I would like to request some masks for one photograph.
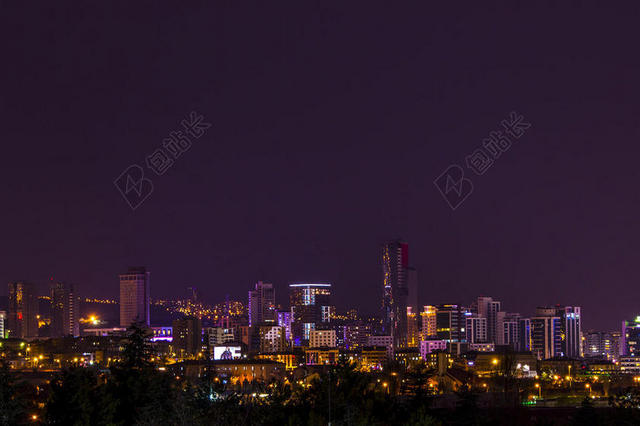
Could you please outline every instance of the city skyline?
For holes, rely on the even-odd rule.
[[[0,420],[13,424],[341,424],[458,424],[619,423],[623,419],[640,424],[640,193],[640,121],[640,55],[635,55],[640,5],[573,2],[515,2],[499,6],[477,2],[261,2],[121,2],[49,3],[35,1],[3,4],[0,31],[5,62],[0,68],[3,151],[0,229],[0,394],[6,399]]]
[[[240,301],[246,306],[248,318],[251,318],[251,298],[253,293],[263,286],[268,286],[271,300],[275,300],[275,304],[268,303],[265,307],[272,311],[273,320],[277,321],[277,307],[284,308],[289,307],[289,294],[287,289],[298,286],[318,285],[322,286],[331,284],[298,284],[302,281],[281,284],[284,289],[280,289],[270,282],[259,279],[243,291],[244,295],[231,299]],[[488,311],[479,304],[480,299],[485,299],[489,305],[496,304],[500,312],[501,301],[492,301],[492,297],[481,294],[468,294],[452,300],[440,301],[419,299],[417,308],[412,311],[419,314],[426,306],[454,304],[477,310],[481,315],[492,319],[487,325],[487,337],[497,341],[496,335],[491,331],[493,326],[491,321],[495,321],[496,309]],[[152,271],[145,267],[129,267],[129,272],[118,274],[119,294],[105,299],[112,300],[119,304],[122,297],[122,275],[135,274],[141,271],[146,277],[138,290],[143,291],[142,297],[147,299],[147,303],[156,300],[190,300],[193,296],[193,286],[179,288],[175,293],[182,293],[182,296],[173,297],[167,296],[150,297],[149,280]],[[384,286],[385,278],[384,272],[377,290],[381,292],[377,307],[363,306],[356,304],[349,304],[332,297],[332,306],[339,307],[339,312],[346,312],[351,309],[356,309],[362,316],[377,317],[382,321],[384,331],[386,318],[388,314],[385,307],[385,300],[387,300],[387,293]],[[527,303],[525,309],[521,310],[525,316],[535,316],[536,310],[546,306],[563,307],[567,305],[561,301],[557,301],[553,303]],[[53,276],[49,283],[41,285],[32,281],[17,281],[29,285],[36,296],[48,296],[53,284]],[[210,305],[217,303],[222,303],[229,298],[229,294],[221,294],[203,299],[200,294],[199,290],[196,290],[200,302]],[[616,323],[611,327],[601,327],[588,323],[587,329],[609,331],[618,329],[620,321],[627,317],[621,316],[620,318],[610,318],[610,322]],[[85,294],[81,286],[71,285],[72,291],[77,297],[98,298],[95,294]],[[142,321],[149,323],[150,311],[147,307],[143,312],[143,316],[148,319]],[[389,244],[395,244],[401,240],[394,240],[382,246],[385,247]],[[407,243],[401,242],[404,251],[408,250]],[[402,267],[408,270],[413,268],[409,267],[408,263]],[[500,313],[510,315],[505,310]],[[405,333],[407,326],[406,321],[404,327]],[[509,312],[516,311],[510,307]],[[332,293],[336,286],[332,286]],[[411,307],[407,306],[411,313]],[[127,323],[132,322],[127,319]]]

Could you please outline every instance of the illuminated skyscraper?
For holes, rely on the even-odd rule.
[[[509,313],[502,311],[497,312],[496,345],[502,345],[511,346],[512,349],[523,351],[530,351],[530,324],[528,319],[523,319],[519,313]]]
[[[564,336],[562,349],[564,356],[575,359],[583,356],[582,336],[581,325],[581,308],[574,306],[565,306],[557,309],[557,315],[561,317],[562,323],[562,331]]]
[[[2,338],[3,339],[7,337],[5,333],[6,333],[6,323],[7,315],[6,311],[0,311],[0,338]]]
[[[517,343],[515,347],[516,351],[528,352],[531,351],[532,345],[532,335],[531,318],[519,318],[518,323],[518,339]]]
[[[78,296],[75,291],[73,284],[59,282],[51,284],[50,288],[51,304],[51,337],[57,337],[72,336],[76,337],[79,336],[79,309]]]
[[[563,356],[562,348],[563,344],[562,339],[562,322],[560,317],[556,315],[558,311],[554,308],[536,308],[536,316],[531,318],[531,332],[532,352],[540,359],[546,359]]]
[[[544,326],[552,329],[546,329],[545,341],[550,343],[553,339],[553,347],[545,348],[544,357],[550,357],[561,356],[574,359],[582,357],[583,353],[581,325],[581,308],[573,306],[562,306],[558,305],[553,307],[540,307],[536,309],[536,318],[532,318],[532,341],[534,346],[534,350],[539,350],[541,341],[541,327],[543,324],[539,317],[554,317],[553,322],[545,321]]]
[[[437,310],[435,306],[425,305],[421,314],[422,322],[422,340],[432,340],[436,338],[436,312]]]
[[[255,284],[255,289],[248,292],[249,325],[251,326],[266,322],[275,323],[277,319],[277,313],[275,303],[275,292],[272,284],[259,281]]]
[[[471,315],[466,317],[466,325],[465,329],[466,337],[466,341],[469,343],[487,343],[487,318],[477,315]]]
[[[8,285],[9,300],[8,325],[8,331],[9,337],[22,338],[29,338],[38,337],[38,323],[37,319],[38,309],[38,301],[35,286],[34,284],[23,282],[13,282]]]
[[[409,272],[409,263],[408,244],[399,240],[386,243],[383,247],[382,257],[383,279],[383,332],[392,336],[394,346],[398,348],[406,347],[407,341],[407,302],[409,294],[408,278]]]
[[[487,319],[487,342],[497,343],[497,313],[501,311],[501,302],[493,300],[491,297],[478,297],[477,302],[477,311],[478,315]]]
[[[615,340],[611,332],[590,331],[586,333],[583,352],[586,358],[593,358],[611,360],[617,360],[620,354],[616,352]]]
[[[472,315],[467,308],[457,305],[446,304],[436,306],[436,340],[445,340],[449,346],[452,343],[466,343],[466,318]]]
[[[150,301],[150,272],[146,271],[146,267],[130,267],[127,273],[119,274],[120,286],[120,327],[128,327],[135,322],[140,322],[148,326],[150,325],[150,311],[149,307]]]
[[[320,323],[329,323],[331,316],[331,306],[330,302],[331,294],[331,284],[306,284],[298,283],[296,284],[290,284],[290,303],[292,319],[292,335],[295,346],[299,346],[308,342],[310,337],[310,331],[319,328]]]
[[[413,310],[410,305],[407,309],[407,347],[414,348],[419,347],[420,337],[419,322],[419,318],[417,314]]]
[[[640,315],[631,321],[623,321],[622,326],[620,342],[620,355],[627,356],[640,356]]]

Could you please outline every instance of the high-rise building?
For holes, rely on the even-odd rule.
[[[412,348],[418,348],[420,340],[419,318],[417,314],[411,306],[407,306],[407,347]]]
[[[455,343],[462,343],[466,342],[466,333],[465,329],[466,325],[466,317],[473,315],[469,310],[461,306],[445,304],[436,306],[436,340],[445,340],[448,344]]]
[[[520,315],[515,313],[509,313],[502,311],[496,313],[497,319],[496,338],[495,345],[504,345],[509,346],[515,349],[518,343],[519,337],[519,323]]]
[[[394,344],[397,348],[406,347],[407,339],[407,302],[409,294],[408,279],[409,261],[408,244],[399,240],[395,240],[387,243],[383,246],[382,257],[383,281],[383,332],[392,336]]]
[[[535,353],[538,359],[547,359],[562,356],[562,322],[560,317],[555,315],[557,311],[553,308],[537,308],[536,313],[537,316],[531,318],[531,336],[532,346],[531,350]]]
[[[79,336],[79,300],[73,284],[61,282],[55,282],[50,285],[51,309],[51,337],[57,337],[72,336],[76,337]]]
[[[558,305],[553,307],[538,307],[536,310],[536,317],[553,317],[558,318],[560,330],[556,333],[554,333],[553,339],[559,339],[560,343],[558,348],[553,348],[554,356],[560,356],[574,359],[582,357],[583,353],[581,322],[581,311],[580,307],[570,306],[562,306]],[[557,327],[554,323],[552,327]],[[535,334],[533,330],[531,335]],[[538,320],[538,327],[540,323]]]
[[[194,317],[188,317],[190,318],[177,319],[172,322],[173,330],[173,345],[178,353],[182,352],[185,355],[195,355],[202,351],[203,342],[202,335],[202,328],[201,319]]]
[[[368,336],[372,335],[372,330],[370,325],[365,323],[361,321],[356,322],[351,324],[346,325],[343,332],[345,337],[343,339],[344,343],[344,348],[348,350],[353,350],[367,345]]]
[[[562,351],[564,356],[570,358],[581,358],[583,355],[581,322],[581,308],[574,306],[557,307],[557,316],[561,317],[563,338]]]
[[[531,322],[531,318],[520,318],[518,321],[518,339],[517,344],[515,348],[516,351],[527,352],[531,351],[532,345]]]
[[[615,352],[616,349],[615,344],[615,340],[611,333],[609,332],[596,331],[590,330],[585,335],[583,354],[587,358],[593,358],[611,360],[617,359],[619,354]]]
[[[466,335],[466,341],[473,344],[480,343],[487,343],[487,318],[477,315],[471,315],[466,317],[466,325],[465,329]]]
[[[496,333],[497,327],[497,313],[501,311],[501,302],[493,300],[493,298],[481,296],[477,300],[477,311],[478,315],[487,319],[487,341],[495,343],[497,342],[497,337]]]
[[[613,331],[612,333],[611,331],[612,345],[612,350],[611,348],[612,356],[612,361],[616,361],[619,360],[621,351],[622,343],[622,333],[619,331]]]
[[[0,338],[4,339],[4,338],[8,337],[6,335],[6,325],[7,315],[6,311],[0,311]]]
[[[27,282],[13,282],[8,285],[9,300],[8,325],[7,333],[9,337],[22,338],[31,338],[38,337],[38,323],[37,319],[38,311],[38,300],[35,285]]]
[[[622,325],[620,347],[620,355],[633,357],[640,356],[640,315],[633,320],[629,321],[623,321]]]
[[[315,330],[322,323],[326,323],[330,322],[331,316],[331,284],[326,283],[316,284],[296,283],[289,285],[290,295],[290,304],[292,319],[292,335],[295,346],[300,346],[308,342],[311,330]]]
[[[260,348],[260,352],[265,353],[281,352],[286,349],[285,328],[277,325],[260,325],[259,328]]]
[[[425,305],[421,314],[422,324],[422,336],[421,340],[431,340],[435,339],[437,334],[436,331],[437,328],[436,323],[436,317],[437,307],[429,305]]]
[[[292,320],[291,311],[277,311],[277,321],[278,325],[284,328],[285,332],[285,338],[288,342],[292,339],[291,335],[292,325]]]
[[[275,294],[273,284],[259,281],[255,284],[255,289],[248,291],[249,326],[267,322],[276,322],[277,314],[275,303]]]
[[[120,327],[129,327],[133,322],[138,322],[148,326],[150,325],[150,272],[146,271],[146,267],[130,267],[127,272],[119,275],[120,287]]]
[[[213,353],[213,348],[217,345],[222,345],[230,343],[241,339],[236,339],[236,334],[233,328],[213,327],[205,327],[202,329],[203,339],[204,343],[206,343],[208,347],[210,352]]]

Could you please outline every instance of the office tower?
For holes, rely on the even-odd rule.
[[[357,322],[350,324],[345,325],[344,330],[344,345],[345,349],[349,350],[353,350],[367,345],[368,337],[372,335],[372,329],[370,325],[365,323],[361,321],[357,321]]]
[[[283,352],[287,349],[285,335],[285,328],[277,325],[259,325],[260,352],[265,353]]]
[[[593,358],[611,360],[618,358],[618,353],[616,353],[616,349],[618,349],[615,344],[614,336],[609,332],[594,331],[590,330],[585,335],[585,339],[583,353],[586,358]]]
[[[517,346],[519,338],[519,324],[520,314],[510,313],[502,311],[496,313],[497,323],[495,344],[509,346],[515,349]]]
[[[194,317],[188,317],[190,318],[177,319],[172,322],[173,330],[173,345],[178,353],[182,352],[183,355],[195,355],[202,351],[202,328],[201,319]]]
[[[329,322],[331,317],[331,284],[309,284],[298,283],[289,285],[290,295],[290,304],[292,319],[292,334],[295,347],[308,342],[310,335],[310,331],[316,329],[318,325]]]
[[[422,325],[422,340],[431,340],[436,338],[436,315],[437,309],[435,306],[427,305],[422,308],[425,310],[421,313]]]
[[[612,359],[611,360],[615,362],[616,361],[620,359],[620,354],[622,350],[622,335],[620,331],[613,331],[612,333],[611,331],[612,345],[611,351],[612,355]]]
[[[412,307],[408,305],[407,310],[407,347],[412,348],[419,348],[420,337],[419,320],[417,315]]]
[[[531,322],[531,318],[519,318],[518,323],[518,339],[516,347],[515,346],[516,351],[526,352],[530,352],[532,347]]]
[[[466,334],[466,341],[473,344],[478,343],[487,343],[487,318],[477,315],[471,315],[466,317],[466,324],[465,328]]]
[[[581,323],[581,308],[573,306],[558,307],[556,315],[560,317],[562,322],[562,330],[564,337],[562,350],[565,357],[572,358],[580,358],[583,356]]]
[[[285,337],[287,341],[291,341],[292,320],[291,311],[277,311],[277,321],[278,325],[284,328],[285,332]]]
[[[203,342],[207,344],[210,352],[213,353],[213,348],[217,345],[223,345],[227,344],[236,340],[235,333],[233,328],[213,327],[204,327],[202,330],[203,338]]]
[[[497,342],[496,334],[497,324],[497,313],[501,311],[501,302],[493,300],[491,297],[478,297],[477,302],[477,314],[487,319],[487,341],[495,343]]]
[[[8,328],[7,332],[9,337],[20,338],[31,338],[38,337],[38,323],[37,319],[38,311],[38,299],[36,293],[36,288],[34,284],[23,282],[13,282],[8,285],[9,300],[8,319]]]
[[[130,267],[127,272],[119,275],[120,285],[120,327],[129,327],[132,323],[137,322],[141,323],[146,326],[150,326],[150,272],[146,271],[146,267]]]
[[[277,314],[275,303],[275,292],[272,284],[259,281],[255,285],[254,289],[248,292],[249,326],[251,326],[266,322],[275,322]]]
[[[0,338],[4,339],[5,338],[7,337],[5,333],[6,333],[6,325],[7,315],[6,311],[0,311]]]
[[[532,350],[539,359],[547,359],[562,356],[562,322],[560,317],[555,315],[557,310],[553,308],[536,308],[536,317],[531,318],[531,330]]]
[[[640,356],[640,316],[637,316],[634,320],[622,322],[622,326],[620,342],[620,355],[627,356]]]
[[[407,338],[406,310],[409,293],[408,284],[408,270],[409,266],[408,243],[397,240],[386,243],[383,247],[382,257],[383,279],[383,332],[392,336],[395,347],[405,347]]]
[[[73,284],[58,282],[50,284],[51,310],[51,337],[57,337],[72,336],[79,337],[79,300]]]
[[[466,318],[471,315],[471,312],[467,309],[458,305],[453,305],[445,304],[445,305],[436,305],[436,340],[445,340],[448,344],[455,343],[466,342],[466,334],[465,330],[466,322]]]
[[[553,356],[563,356],[569,358],[579,358],[583,356],[581,323],[581,311],[580,307],[570,306],[562,306],[558,305],[554,307],[540,307],[536,309],[536,316],[542,316],[555,317],[559,318],[560,328],[559,334],[560,336],[560,347],[559,354]]]

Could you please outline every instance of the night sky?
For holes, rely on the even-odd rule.
[[[152,273],[152,297],[184,296],[187,285],[199,286],[208,302],[246,298],[249,287],[259,278],[276,284],[278,302],[287,304],[286,284],[298,281],[333,282],[335,305],[374,313],[382,303],[380,247],[387,240],[401,237],[410,244],[410,263],[419,270],[421,304],[468,303],[481,294],[503,301],[503,310],[531,314],[536,306],[556,303],[583,306],[584,328],[618,329],[621,320],[639,314],[640,202],[638,191],[640,72],[638,10],[553,5],[528,8],[480,5],[439,9],[427,5],[366,2],[266,2],[252,5],[229,2],[186,3],[178,2],[94,2],[90,4],[3,5],[0,26],[2,53],[0,107],[3,135],[0,283],[26,279],[43,285],[51,278],[78,283],[84,296],[118,297],[117,275],[131,265],[146,265]],[[532,127],[480,177],[467,170],[475,191],[453,212],[432,183],[451,164],[461,164],[513,110],[523,115]],[[193,110],[213,125],[162,176],[155,175],[144,162]],[[133,212],[113,182],[131,164],[140,164],[154,185],[154,192]]]

